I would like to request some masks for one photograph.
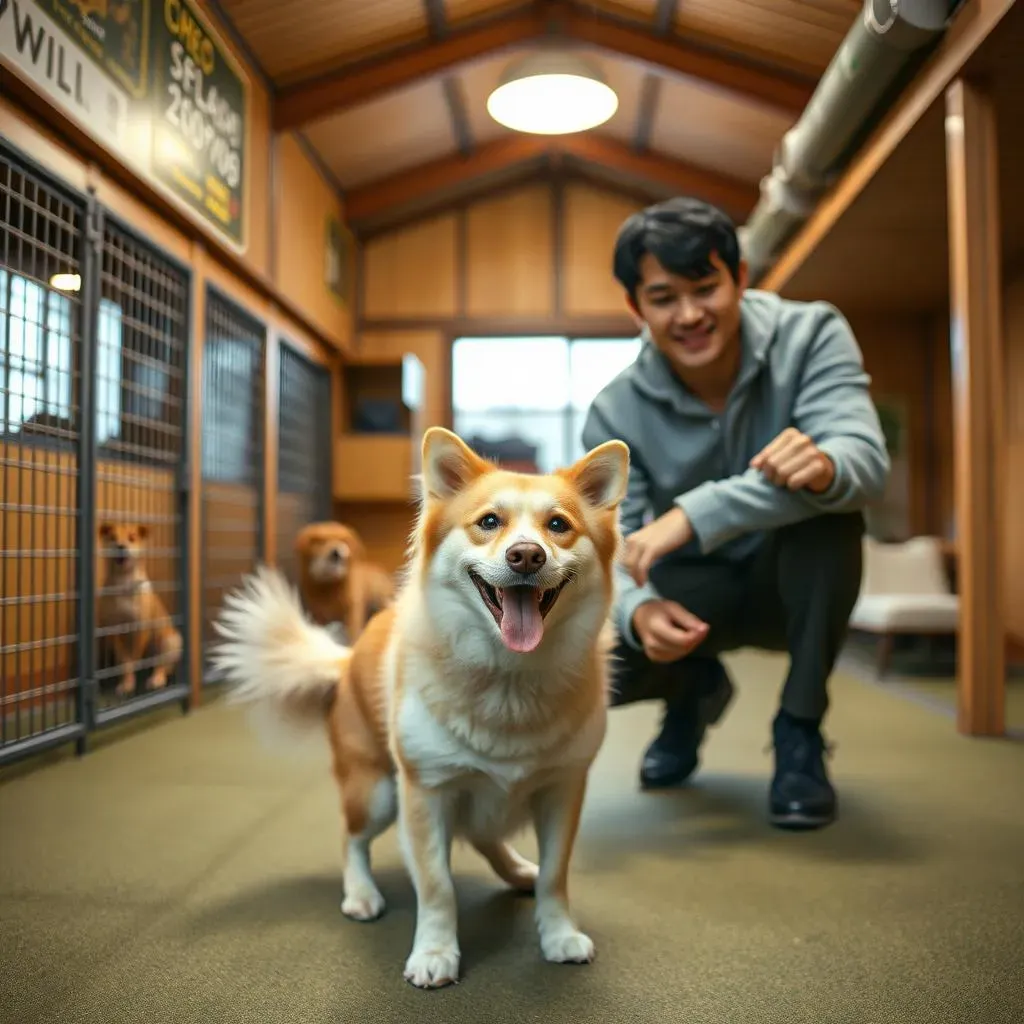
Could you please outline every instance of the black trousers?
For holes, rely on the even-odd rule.
[[[827,683],[848,630],[848,622],[861,586],[864,519],[860,512],[817,516],[769,533],[757,553],[745,562],[666,556],[651,568],[650,579],[660,594],[682,605],[710,625],[707,638],[692,653],[673,663],[655,663],[620,638],[612,664],[612,707],[652,698],[673,702],[721,671],[718,655],[746,646],[789,653],[790,665],[781,696],[781,707],[799,718],[820,719],[828,708]]]

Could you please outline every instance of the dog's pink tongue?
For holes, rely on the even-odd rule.
[[[541,593],[539,588],[520,586],[502,588],[502,608],[501,633],[503,641],[510,650],[520,653],[530,652],[538,646],[543,636],[544,624],[539,608]]]

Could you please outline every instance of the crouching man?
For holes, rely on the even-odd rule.
[[[587,449],[613,437],[624,440],[631,449],[630,488],[621,512],[625,549],[616,612],[619,642],[615,655],[612,704],[655,699],[664,703],[662,729],[643,755],[640,777],[644,788],[678,785],[696,770],[705,729],[720,719],[734,691],[718,655],[745,646],[789,652],[789,669],[772,724],[774,771],[769,792],[769,819],[780,828],[828,825],[836,815],[836,796],[826,770],[822,723],[828,707],[828,683],[861,585],[863,507],[883,494],[890,464],[859,347],[845,318],[824,302],[796,302],[746,288],[747,272],[733,224],[722,212],[700,200],[677,198],[649,207],[626,220],[615,243],[614,272],[646,340],[636,361],[600,392],[588,412],[582,439]]]

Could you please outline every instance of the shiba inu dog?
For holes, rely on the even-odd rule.
[[[448,430],[433,427],[423,436],[422,503],[410,548],[407,574],[394,605],[375,616],[352,648],[344,648],[302,614],[297,595],[278,574],[263,569],[227,599],[217,627],[223,639],[214,657],[238,699],[261,702],[294,722],[326,723],[347,831],[343,913],[361,921],[380,916],[385,904],[369,869],[370,842],[395,821],[417,898],[417,922],[404,977],[418,987],[438,987],[458,980],[460,956],[449,854],[453,837],[467,839],[507,885],[534,892],[541,950],[548,961],[583,963],[594,958],[594,945],[569,913],[567,878],[590,766],[604,740],[614,564],[620,544],[617,510],[627,487],[628,448],[617,440],[600,445],[571,466],[546,476],[509,472],[483,459]],[[526,861],[508,842],[514,834],[531,823],[537,832],[539,865]]]

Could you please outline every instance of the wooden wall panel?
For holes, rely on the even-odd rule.
[[[453,317],[457,311],[457,282],[456,265],[457,221],[455,213],[449,213],[373,239],[365,247],[363,254],[363,315],[368,318],[385,320]]]
[[[563,307],[566,313],[572,315],[618,315],[623,313],[625,305],[624,293],[612,275],[612,261],[614,240],[622,223],[644,205],[638,201],[583,183],[571,183],[566,187],[564,209]]]
[[[941,523],[936,515],[933,486],[934,461],[932,448],[933,408],[931,396],[934,341],[927,319],[913,316],[896,317],[850,314],[848,318],[863,352],[866,369],[872,377],[871,392],[877,398],[891,398],[906,404],[910,475],[910,525],[914,533],[941,532]]]
[[[338,195],[324,180],[292,134],[278,136],[275,170],[275,226],[274,279],[278,288],[306,311],[309,317],[324,334],[344,349],[352,342],[352,316],[351,303],[334,294],[326,284],[325,261],[328,219],[333,218],[341,222],[344,212]]]
[[[1019,271],[1005,287],[1004,328],[1006,351],[1006,437],[1005,524],[1006,604],[1007,630],[1015,638],[1024,642],[1024,526],[1024,454],[1024,271]]]
[[[536,184],[497,197],[483,200],[470,206],[465,215],[465,314],[469,317],[492,317],[551,314],[555,312],[554,263],[554,194],[546,184]]]
[[[560,186],[545,178],[480,199],[454,211],[383,233],[369,240],[364,248],[361,279],[362,325],[459,321],[460,329],[504,332],[516,330],[517,322],[528,332],[575,329],[565,321],[576,317],[581,332],[615,333],[632,331],[623,296],[611,275],[612,244],[621,223],[644,203],[613,190],[573,180]]]

